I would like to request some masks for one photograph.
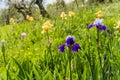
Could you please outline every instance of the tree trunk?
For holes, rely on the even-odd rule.
[[[18,12],[22,14],[25,20],[27,20],[26,16],[28,15],[32,15],[31,9],[26,7],[26,4],[23,2],[19,3],[14,4],[14,8],[17,9]]]
[[[100,3],[105,1],[103,0],[98,0]]]
[[[74,0],[74,2],[76,3],[77,9],[79,7],[78,4],[77,0]]]
[[[111,0],[109,0],[109,2],[114,2]]]
[[[40,10],[41,15],[44,17],[50,18],[49,14],[48,13],[45,9],[42,3],[44,1],[42,0],[36,0],[36,2],[35,2],[38,6]]]
[[[66,11],[66,5],[64,0],[62,0],[61,3],[62,6],[64,10],[62,11]]]
[[[6,16],[6,24],[10,24],[10,20],[9,22],[10,18],[10,14],[9,16],[10,10],[9,8],[8,11],[8,12]]]
[[[17,11],[22,14],[24,18],[24,20],[27,20],[26,16],[28,15],[24,12],[25,11],[19,10]]]
[[[92,0],[87,0],[91,3],[94,3],[96,1]]]

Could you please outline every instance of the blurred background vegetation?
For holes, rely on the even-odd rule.
[[[72,11],[78,11],[76,10],[81,9],[85,7],[85,6],[90,7],[92,7],[94,5],[100,5],[97,3],[104,4],[108,4],[113,2],[117,2],[120,0],[72,0],[71,2],[67,3],[63,0],[55,0],[57,1],[51,4],[49,4],[45,6],[44,5],[43,1],[45,0],[6,0],[8,1],[4,0],[0,0],[2,1],[6,1],[6,3],[8,7],[9,8],[4,9],[0,11],[0,24],[2,25],[9,24],[9,20],[10,18],[14,18],[17,22],[22,22],[20,21],[26,20],[26,16],[29,15],[33,17],[37,20],[38,18],[39,20],[41,16],[44,17],[51,18],[58,17],[62,11],[66,12],[71,10]],[[38,16],[39,14],[39,18]]]

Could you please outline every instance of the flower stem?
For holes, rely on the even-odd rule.
[[[51,60],[52,64],[52,71],[54,68],[53,59],[51,49],[51,41],[50,43],[48,32],[47,32],[48,44],[49,44],[48,47],[48,53],[50,53]]]
[[[110,46],[112,42],[111,39],[112,41],[111,37],[107,39],[109,39],[109,40],[107,48],[110,54],[109,55],[109,60],[112,59],[112,53],[111,46]],[[109,61],[110,66],[109,64],[109,80],[112,76],[111,77],[112,72],[112,67],[110,62]]]
[[[102,72],[101,76],[101,80],[103,80],[103,76],[102,64],[100,54],[100,50],[99,52],[100,48],[100,45],[99,38],[100,40],[99,35],[99,29],[97,27],[97,45],[98,55],[100,63],[100,68],[101,72],[100,70],[101,74]]]
[[[71,63],[71,47],[69,47],[69,55],[68,53],[69,57],[69,63],[70,75],[70,80],[72,80],[72,74]]]
[[[71,22],[72,20],[71,25],[73,28],[73,16]]]
[[[71,21],[69,16],[69,28],[68,29],[70,35],[71,33]]]
[[[67,64],[66,60],[66,56],[65,53],[63,59],[65,64],[64,65],[65,72],[64,73],[64,80],[66,76]]]
[[[48,44],[50,44],[49,37],[48,30],[46,33],[48,41]]]

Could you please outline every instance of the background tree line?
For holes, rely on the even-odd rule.
[[[8,0],[7,4],[9,5],[8,9],[3,10],[2,13],[0,21],[0,22],[4,23],[1,21],[4,20],[6,24],[9,24],[9,19],[12,17],[16,18],[19,22],[19,20],[24,20],[22,19],[26,20],[26,16],[29,15],[34,16],[36,18],[37,15],[42,15],[42,17],[50,18],[52,16],[54,15],[52,14],[56,15],[61,13],[61,11],[74,10],[75,10],[81,7],[82,5],[96,3],[102,3],[102,4],[106,2],[111,2],[118,1],[120,0],[113,0],[115,1],[111,0],[75,0],[68,4],[66,4],[64,0],[58,0],[54,3],[53,4],[49,4],[46,8],[44,7],[43,2],[45,0],[32,0],[28,1],[24,0]],[[37,7],[35,6],[36,4],[37,6]]]

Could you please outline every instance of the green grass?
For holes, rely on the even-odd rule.
[[[62,21],[60,17],[53,18],[51,19],[50,20],[53,25],[51,29],[48,34],[50,39],[51,45],[51,47],[49,47],[48,39],[46,33],[42,34],[42,27],[43,23],[48,19],[43,19],[37,20],[32,22],[26,21],[12,25],[1,26],[0,29],[0,40],[5,40],[5,58],[6,64],[4,63],[2,50],[0,53],[0,80],[7,80],[5,79],[12,80],[60,80],[68,80],[70,75],[69,76],[68,50],[66,46],[65,51],[66,52],[62,53],[58,50],[58,46],[64,44],[65,40],[68,35],[72,35],[75,36],[75,41],[80,44],[80,45],[82,49],[78,51],[80,52],[70,54],[72,58],[71,60],[72,66],[72,76],[73,80],[110,80],[111,77],[112,79],[113,80],[119,80],[120,78],[120,54],[119,56],[120,50],[120,45],[118,39],[115,38],[113,27],[120,18],[119,14],[120,10],[119,7],[120,3],[115,3],[111,4],[109,3],[107,4],[95,6],[88,6],[83,8],[79,8],[75,13],[75,15],[73,19],[68,17],[67,20]],[[104,31],[100,32],[100,55],[102,63],[102,68],[103,72],[101,74],[101,68],[98,55],[96,41],[97,36],[96,35],[96,28],[92,28],[88,31],[87,26],[88,24],[93,22],[95,18],[95,14],[98,10],[102,10],[104,15],[103,17],[104,19],[104,24],[107,25],[109,30],[111,31],[111,35],[109,36],[106,31]],[[23,33],[24,31],[27,35],[27,37],[23,39],[20,38],[21,33]],[[106,60],[104,60],[104,56],[106,56]]]

